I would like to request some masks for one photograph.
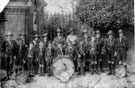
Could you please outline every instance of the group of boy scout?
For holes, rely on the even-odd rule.
[[[118,65],[122,65],[126,66],[126,57],[128,48],[128,44],[127,39],[123,34],[123,30],[118,30],[119,36],[117,39],[113,36],[113,31],[109,30],[107,34],[108,36],[107,38],[103,38],[99,30],[97,30],[90,35],[89,34],[87,30],[84,30],[82,34],[84,36],[78,37],[78,35],[72,30],[70,30],[70,34],[68,35],[66,39],[62,36],[62,32],[58,27],[57,32],[57,37],[52,41],[48,39],[48,35],[49,34],[45,33],[41,36],[40,36],[36,34],[34,37],[33,41],[29,42],[26,38],[26,34],[20,34],[21,37],[17,40],[16,41],[12,39],[13,34],[10,32],[6,34],[6,38],[2,45],[1,50],[4,53],[5,57],[5,62],[7,74],[8,78],[13,72],[22,71],[27,71],[31,74],[38,74],[44,76],[47,72],[49,76],[53,75],[52,72],[52,66],[53,62],[57,56],[62,55],[68,55],[71,59],[73,62],[75,66],[75,72],[76,72],[81,75],[85,74],[86,70],[87,71],[91,72],[91,74],[98,74],[105,71],[104,67],[105,69],[104,63],[105,65],[107,60],[107,65],[109,69],[109,71],[108,75],[115,74],[115,69],[118,61]]]

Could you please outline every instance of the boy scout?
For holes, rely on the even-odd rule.
[[[29,44],[28,55],[28,56],[27,60],[28,58],[27,63],[28,70],[30,74],[34,74],[34,68],[33,64],[34,60],[34,44],[32,43]]]
[[[39,70],[38,70],[40,75],[43,76],[45,71],[44,72],[45,68],[44,70],[45,64],[45,51],[44,44],[45,43],[41,42],[39,44],[38,54],[39,64]]]
[[[48,35],[49,34],[45,33],[43,35],[43,41],[40,42],[43,42],[43,46],[44,50],[45,50],[46,50],[48,43]],[[46,63],[45,54],[44,56],[45,61],[44,59],[45,63],[44,64],[44,73],[48,72],[46,70]],[[46,52],[47,51],[45,51],[45,52]]]
[[[62,43],[59,42],[56,48],[56,51],[57,55],[55,56],[64,55],[65,55],[65,50],[63,46],[62,48]]]
[[[21,37],[20,40],[19,49],[19,53],[18,57],[20,61],[21,69],[22,70],[24,71],[25,70],[26,72],[27,68],[27,56],[29,43],[27,39],[26,40],[26,35],[23,33],[21,33],[20,36]]]
[[[49,41],[48,43],[48,47],[46,48],[45,55],[46,62],[47,66],[46,64],[47,68],[47,71],[49,74],[50,77],[52,75],[52,71],[51,66],[52,65],[55,54],[55,50],[52,44],[52,41]]]
[[[104,42],[103,38],[102,38],[99,30],[96,31],[96,35],[97,49],[97,58],[98,66],[101,72],[103,72],[103,57],[104,59],[103,54],[105,53],[103,53],[105,50],[104,46]]]
[[[38,74],[39,64],[38,54],[39,42],[40,42],[39,39],[40,37],[37,33],[34,37],[34,41],[33,39],[32,43],[34,46],[34,47],[33,51],[34,49],[33,53],[34,53],[33,59],[34,73],[34,74]]]
[[[121,29],[117,32],[119,33],[119,38],[117,40],[117,48],[116,48],[118,53],[117,54],[119,62],[119,65],[123,65],[126,66],[126,59],[128,47],[129,47],[128,44],[127,38],[123,35],[123,31]]]
[[[92,75],[95,73],[97,73],[98,67],[97,62],[98,64],[97,59],[97,44],[95,34],[92,34],[91,36],[91,40],[89,44],[90,57],[92,61],[91,63],[92,69]]]
[[[113,33],[110,29],[108,33],[107,32],[108,36],[108,37],[106,41],[106,46],[105,46],[107,50],[107,58],[109,66],[109,71],[108,75],[115,74],[115,63],[116,49],[116,40],[113,36]]]

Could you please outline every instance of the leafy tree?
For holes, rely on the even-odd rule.
[[[90,27],[96,29],[94,28],[107,29],[116,29],[122,27],[124,25],[133,25],[134,15],[134,0],[80,0],[80,1],[76,8],[76,13],[75,13],[78,18],[79,18],[81,22],[88,24]]]

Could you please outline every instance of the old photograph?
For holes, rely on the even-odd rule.
[[[135,47],[134,10],[134,0],[0,0],[0,88],[135,88]]]

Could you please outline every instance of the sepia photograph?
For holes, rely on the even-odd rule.
[[[0,0],[0,88],[135,88],[135,29],[134,27],[135,22],[134,14],[135,16],[134,9],[135,9],[134,0]]]

